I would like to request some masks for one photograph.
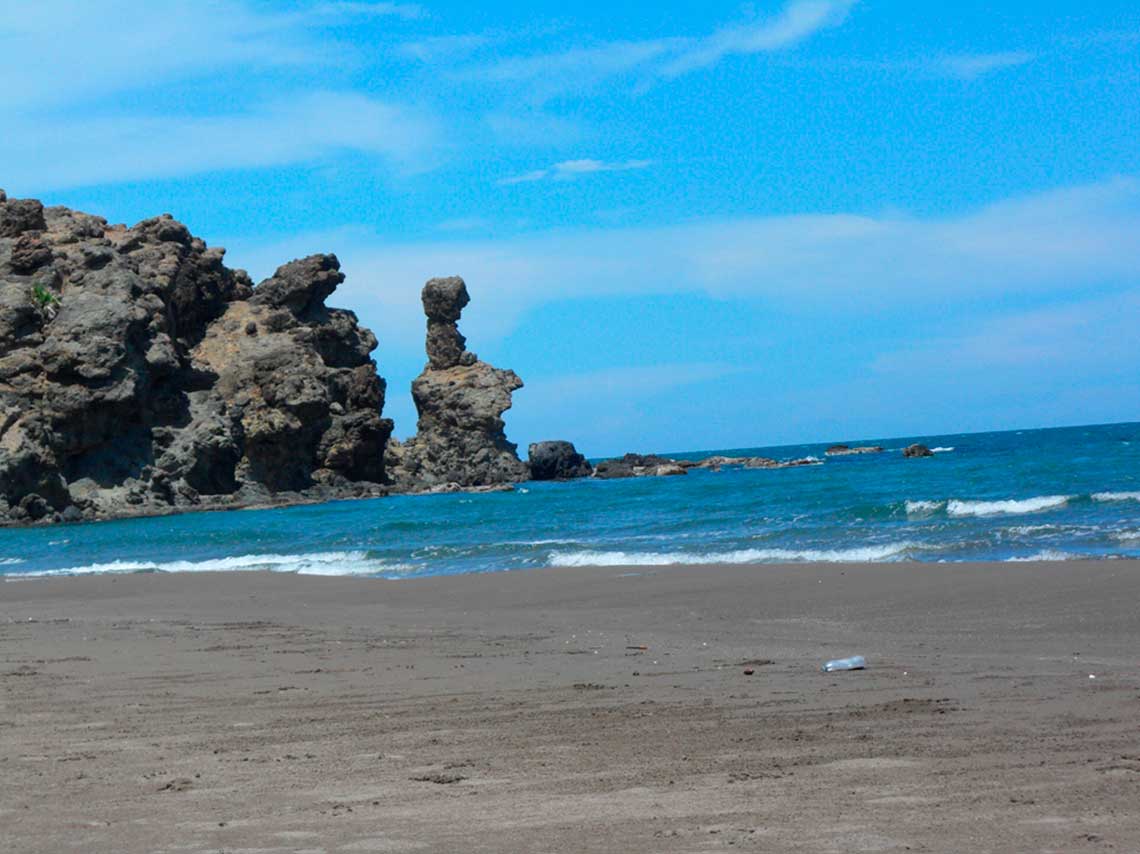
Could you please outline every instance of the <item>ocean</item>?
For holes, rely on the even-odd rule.
[[[826,458],[824,444],[707,451],[670,455],[694,459],[715,454],[819,459],[822,464],[777,470],[692,470],[687,476],[524,484],[513,492],[394,497],[266,510],[232,511],[0,531],[0,572],[6,579],[98,573],[226,571],[267,571],[390,578],[590,565],[655,565],[716,562],[754,564],[812,561],[1006,561],[1140,558],[1140,423],[849,442],[884,445],[884,454]],[[932,458],[904,460],[900,449],[917,440],[937,451]]]

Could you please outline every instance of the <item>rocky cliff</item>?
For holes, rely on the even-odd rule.
[[[382,493],[385,479],[383,452],[393,425],[381,417],[385,387],[370,356],[377,342],[350,312],[324,306],[342,278],[335,255],[317,255],[287,264],[255,288],[245,272],[225,267],[222,249],[210,247],[168,216],[146,220],[130,228],[63,208],[45,208],[35,200],[10,200],[0,191],[0,520],[78,519]],[[438,396],[429,380],[419,391],[429,413]]]
[[[469,297],[464,281],[457,277],[429,280],[422,291],[422,301],[427,320],[426,348],[429,361],[422,374],[413,381],[412,393],[419,417],[417,435],[404,444],[390,443],[388,460],[394,485],[403,490],[456,486],[467,487],[510,483],[529,480],[529,467],[517,457],[516,445],[506,439],[502,415],[511,405],[511,394],[524,385],[513,371],[494,368],[469,351],[457,325]]]

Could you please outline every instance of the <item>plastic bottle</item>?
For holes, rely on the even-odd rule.
[[[860,670],[866,669],[866,662],[863,656],[856,656],[847,658],[832,660],[825,663],[821,669],[825,672],[830,672]]]

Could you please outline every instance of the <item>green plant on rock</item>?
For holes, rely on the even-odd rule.
[[[31,292],[31,299],[34,305],[46,316],[50,319],[54,317],[59,311],[60,303],[59,297],[49,289],[41,285],[33,285]]]

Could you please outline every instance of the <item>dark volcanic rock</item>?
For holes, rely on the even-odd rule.
[[[646,455],[627,453],[621,458],[602,461],[595,467],[594,476],[603,479],[615,479],[619,478],[687,475],[689,467],[675,460],[655,455]]]
[[[457,321],[470,298],[462,278],[432,279],[423,288],[422,298],[427,321],[427,351],[430,362],[412,384],[412,394],[419,415],[417,435],[404,444],[389,443],[387,457],[395,487],[402,490],[423,490],[453,484],[463,488],[526,481],[530,475],[527,465],[518,459],[516,445],[506,440],[502,415],[511,406],[511,394],[524,385],[513,371],[498,369],[477,359],[474,353],[465,350],[465,338],[458,332]]]
[[[842,456],[881,453],[885,449],[881,446],[861,446],[853,447],[843,444],[830,446],[825,452],[827,456]]]
[[[4,192],[0,190],[0,238],[15,238],[28,231],[42,231],[46,229],[43,205],[38,201],[33,199],[9,200]]]
[[[918,443],[906,447],[903,451],[903,456],[907,458],[917,458],[934,456],[933,452],[926,446]]]
[[[566,480],[592,476],[593,468],[587,460],[577,451],[572,443],[565,441],[546,441],[529,445],[529,466],[532,480]]]
[[[445,370],[459,365],[472,366],[477,360],[476,354],[465,351],[466,338],[459,333],[457,324],[463,308],[470,302],[464,281],[458,277],[431,279],[423,289],[422,300],[427,320],[426,352],[429,358],[429,367],[434,370]]]
[[[335,255],[318,255],[287,264],[255,289],[245,273],[222,264],[224,250],[209,247],[168,215],[146,220],[131,228],[63,208],[44,208],[36,201],[7,200],[0,193],[0,509],[14,520],[100,518],[184,509],[376,493],[385,478],[383,459],[392,423],[380,417],[385,391],[370,355],[377,341],[349,312],[326,308],[323,302],[343,279]]]

